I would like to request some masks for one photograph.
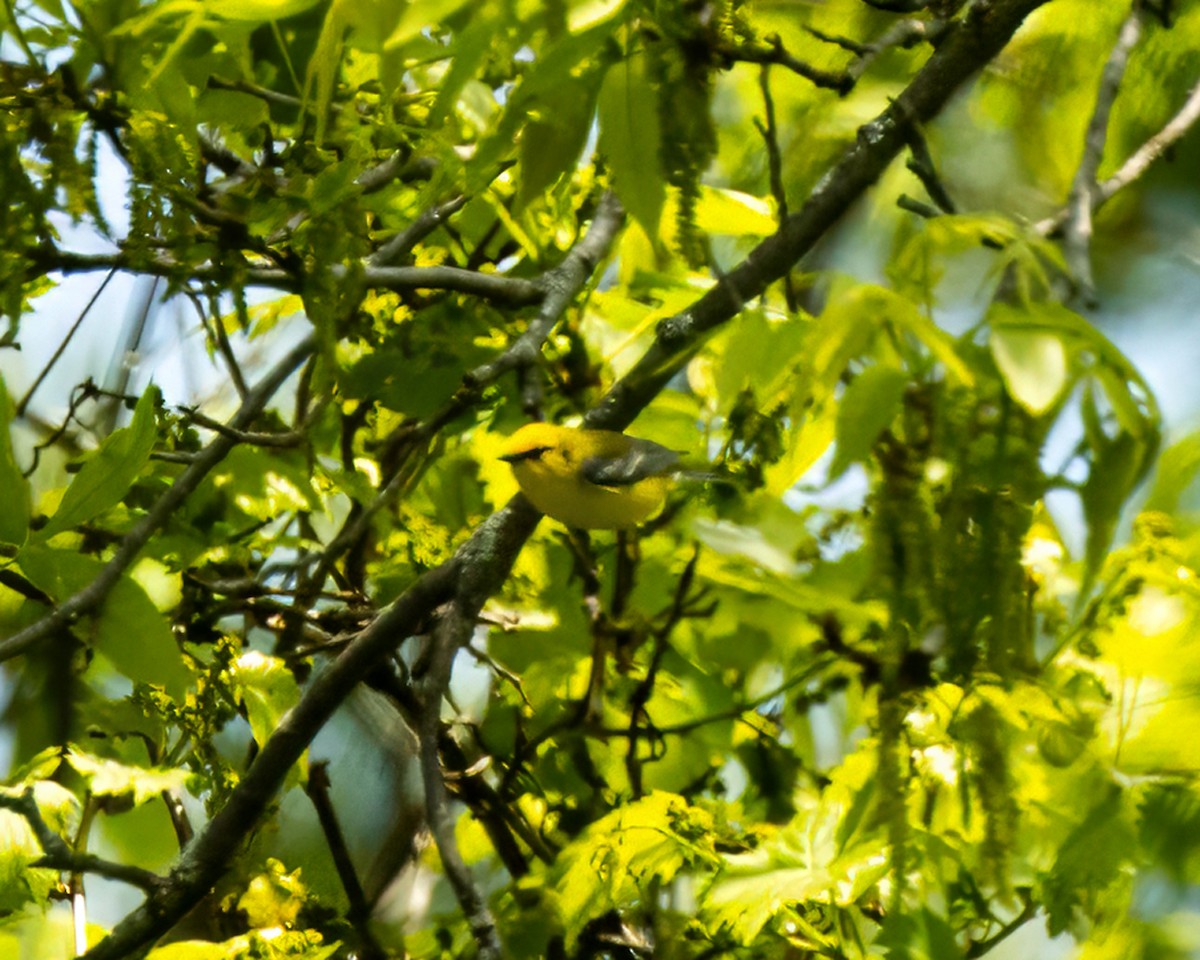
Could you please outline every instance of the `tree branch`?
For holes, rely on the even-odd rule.
[[[763,65],[776,64],[788,69],[819,87],[833,90],[843,96],[853,88],[855,80],[848,72],[835,73],[818,68],[800,60],[787,51],[779,35],[772,35],[766,39],[768,46],[762,47],[749,43],[720,45],[716,50],[717,55],[730,62],[745,62]]]
[[[143,868],[105,860],[92,854],[76,853],[42,818],[32,786],[19,795],[0,791],[0,809],[8,809],[22,816],[29,824],[45,855],[31,865],[72,873],[91,873],[135,886],[151,894],[161,891],[166,883],[165,878]]]
[[[1083,153],[1075,174],[1067,206],[1067,214],[1063,227],[1063,253],[1069,269],[1075,280],[1079,297],[1087,305],[1095,305],[1095,290],[1090,257],[1090,246],[1097,174],[1104,152],[1110,115],[1132,50],[1141,35],[1143,14],[1140,2],[1134,2],[1134,8],[1124,22],[1102,73],[1094,109],[1085,136]]]
[[[519,550],[541,517],[521,498],[516,498],[478,527],[469,540],[443,565],[425,574],[348,644],[338,657],[315,677],[296,706],[287,713],[228,799],[180,857],[164,888],[121,921],[107,938],[86,953],[87,960],[121,960],[160,937],[209,891],[269,804],[291,768],[329,717],[380,659],[421,628],[436,608],[458,595],[460,604],[480,606],[501,585]]]
[[[1161,129],[1134,152],[1118,170],[1093,190],[1093,214],[1121,190],[1139,180],[1160,157],[1187,134],[1200,120],[1200,83],[1197,83],[1189,93],[1182,107]],[[1037,223],[1034,228],[1040,236],[1054,236],[1062,229],[1068,217],[1069,210],[1066,206],[1057,213]]]
[[[462,857],[457,844],[455,826],[440,761],[439,746],[442,700],[448,689],[455,657],[458,651],[469,643],[478,610],[469,592],[456,598],[442,613],[433,635],[428,671],[419,686],[421,709],[417,730],[420,747],[420,764],[424,787],[427,821],[438,849],[443,868],[475,938],[481,960],[501,960],[502,950],[495,922],[484,897]],[[478,601],[480,607],[485,597]]]
[[[512,369],[535,362],[545,341],[565,310],[609,251],[624,219],[624,212],[613,194],[608,193],[602,198],[587,234],[564,258],[562,262],[533,282],[544,294],[538,313],[525,332],[498,357],[469,371],[463,378],[464,387],[441,410],[423,423],[410,428],[404,439],[409,445],[426,441],[452,419],[467,409],[484,388]],[[319,589],[339,557],[363,536],[375,515],[396,497],[408,475],[402,464],[391,476],[371,502],[349,520],[348,524],[323,551],[316,568],[307,581],[312,589]],[[301,590],[299,594],[302,601],[306,591]]]
[[[349,904],[348,918],[361,940],[361,956],[366,960],[383,960],[386,956],[370,929],[369,923],[371,911],[349,853],[329,792],[328,761],[310,765],[310,773],[304,789],[312,802]]]
[[[802,208],[785,221],[778,232],[761,243],[710,291],[684,311],[659,323],[655,344],[585,417],[586,427],[624,429],[698,350],[705,337],[787,272],[881,175],[909,139],[907,118],[924,124],[936,115],[962,83],[996,55],[1027,16],[1048,0],[998,0],[991,4],[973,6],[963,20],[950,23],[936,51],[905,90],[883,113],[860,129],[856,141],[818,185]]]
[[[624,211],[615,195],[609,191],[601,199],[591,226],[583,240],[576,244],[559,265],[545,273],[535,284],[545,294],[537,316],[529,325],[525,333],[515,341],[497,358],[474,369],[464,377],[464,384],[474,391],[493,382],[510,370],[534,363],[540,354],[541,347],[568,306],[606,255],[624,221]]]
[[[407,226],[386,242],[369,259],[371,266],[382,267],[395,264],[410,252],[415,245],[431,233],[446,220],[466,204],[468,198],[462,194],[445,202],[428,208]]]
[[[420,290],[443,290],[474,295],[490,301],[513,307],[538,303],[543,299],[544,291],[533,280],[486,273],[449,266],[412,267],[408,266],[369,266],[353,270],[340,263],[329,267],[332,278],[337,281],[356,279],[366,287],[405,292]],[[66,275],[102,270],[120,269],[129,272],[176,279],[183,272],[189,280],[199,282],[220,282],[226,279],[226,269],[213,266],[189,267],[166,257],[147,260],[136,260],[124,254],[83,254],[43,247],[26,254],[32,265],[26,276],[30,280],[49,272],[57,272]],[[241,277],[244,285],[263,287],[296,293],[303,288],[303,279],[290,271],[278,268],[258,266],[248,268]]]
[[[416,630],[438,606],[453,599],[457,622],[471,624],[486,599],[500,587],[540,515],[519,495],[481,525],[449,561],[422,576],[315,677],[297,705],[283,719],[225,805],[184,852],[166,887],[119,923],[110,936],[87,952],[87,960],[117,960],[153,942],[178,921],[210,888],[321,725],[378,660]],[[722,283],[687,310],[660,325],[655,343],[630,374],[617,383],[586,419],[589,426],[622,427],[629,423],[691,355],[708,332],[730,319],[745,300],[758,295],[795,263],[885,169],[906,143],[905,115],[927,122],[966,79],[999,52],[1026,16],[1047,0],[998,0],[975,8],[953,28],[901,97],[903,113],[894,105],[861,130],[857,141],[824,179],[804,207],[758,247]],[[485,915],[470,911],[480,950],[492,948]],[[437,677],[426,686],[427,700],[441,687]],[[453,632],[442,643],[461,642],[460,632]],[[465,888],[458,894],[469,902],[473,891]]]

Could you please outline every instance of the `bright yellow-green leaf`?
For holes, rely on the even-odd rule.
[[[991,351],[1011,396],[1036,417],[1052,408],[1060,397],[1068,381],[1068,375],[1066,351],[1060,338],[1051,333],[1011,326],[993,327],[989,340]]]
[[[317,4],[320,0],[204,0],[203,7],[207,14],[230,20],[261,22],[283,19],[304,12]]]
[[[384,48],[390,50],[400,48],[420,33],[425,28],[438,26],[446,18],[464,6],[468,0],[417,0],[404,5],[404,11],[392,32],[384,42]]]
[[[789,490],[807,473],[826,452],[833,443],[836,433],[836,404],[830,401],[821,404],[802,419],[799,425],[787,434],[785,455],[765,470],[766,489],[773,494],[781,495]]]
[[[191,775],[187,770],[148,766],[144,767],[128,765],[111,759],[101,758],[72,747],[66,751],[65,759],[86,781],[91,792],[97,796],[130,797],[136,805],[158,797],[165,790],[179,790],[185,788]]]
[[[44,541],[56,534],[91,519],[120,502],[149,459],[156,436],[155,408],[159,395],[158,387],[150,386],[143,394],[136,407],[131,425],[113,432],[87,461],[69,486],[56,512],[38,534],[38,539]]]
[[[231,675],[235,689],[242,699],[253,736],[260,745],[264,744],[277,729],[284,714],[298,703],[300,693],[295,678],[283,660],[248,650],[231,665]]]
[[[600,131],[600,147],[610,167],[616,191],[632,217],[638,221],[651,239],[656,240],[666,195],[665,182],[659,158],[661,134],[656,91],[650,80],[646,55],[637,54],[609,68],[600,89],[598,108]]]
[[[256,930],[293,927],[307,896],[307,890],[300,878],[300,869],[288,873],[278,860],[270,859],[267,864],[268,872],[258,875],[251,880],[245,892],[238,900],[238,908],[245,912],[249,925]]]

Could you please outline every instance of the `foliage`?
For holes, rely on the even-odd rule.
[[[0,158],[5,186],[0,304],[7,321],[0,401],[0,648],[13,765],[0,792],[0,956],[189,959],[270,957],[975,957],[1015,934],[1070,938],[1083,956],[1185,956],[1194,948],[1188,898],[1200,871],[1200,756],[1192,739],[1200,665],[1187,642],[1200,624],[1195,506],[1200,440],[1159,449],[1163,423],[1150,383],[1090,319],[1069,251],[1123,231],[1142,203],[1135,177],[1072,189],[1091,152],[1106,179],[1173,116],[1196,77],[1200,3],[1094,5],[1087,0],[786,4],[677,0],[385,3],[342,0],[21,0],[0,10]],[[625,427],[707,464],[722,481],[676,491],[663,514],[629,535],[587,534],[531,520],[498,453],[503,437],[531,417]],[[159,300],[192,309],[221,385],[199,399],[143,368],[142,387],[33,381],[14,354],[39,342],[43,297],[113,271],[159,278]],[[837,261],[830,247],[866,223],[877,265]],[[92,875],[126,884],[148,900],[105,899]],[[1134,490],[1153,473],[1148,502],[1119,538]],[[1084,135],[1098,104],[1113,115],[1098,145]],[[1077,505],[1078,538],[1054,504]],[[1126,16],[1137,42],[1113,48]],[[122,209],[106,182],[123,169]]]

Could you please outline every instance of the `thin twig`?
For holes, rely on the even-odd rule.
[[[528,326],[526,332],[509,346],[501,356],[472,370],[464,378],[464,384],[475,391],[493,382],[509,370],[532,365],[540,354],[542,345],[569,305],[607,254],[624,220],[624,211],[615,194],[608,192],[601,198],[590,228],[582,240],[574,246],[559,265],[547,271],[536,283],[544,295],[538,314]]]
[[[394,153],[382,162],[360,174],[355,181],[365,194],[376,192],[395,180],[406,183],[431,179],[438,166],[438,161],[431,156],[410,156],[408,152],[401,150]]]
[[[67,333],[25,394],[17,404],[14,413],[17,418],[23,416],[34,395],[63,354],[94,305],[117,272],[113,267],[91,297]]]
[[[776,203],[779,218],[782,222],[789,217],[789,209],[782,174],[782,155],[780,149],[774,102],[770,88],[770,65],[763,65],[760,72],[759,83],[763,101],[766,121],[763,125],[756,118],[754,122],[762,137],[767,150],[770,188]],[[783,278],[785,301],[788,311],[794,314],[798,309],[798,298],[790,271]]]
[[[503,951],[494,919],[483,895],[461,856],[456,839],[456,818],[452,815],[439,755],[440,715],[442,699],[448,689],[455,655],[459,649],[467,645],[473,631],[474,613],[464,609],[462,601],[457,598],[443,612],[433,636],[428,671],[420,686],[421,711],[416,730],[420,744],[420,763],[425,793],[427,823],[436,843],[444,871],[474,936],[481,960],[500,960]]]
[[[954,214],[958,210],[938,174],[926,142],[917,124],[913,123],[909,128],[909,145],[912,156],[906,167],[918,177],[933,202],[943,213]]]
[[[278,433],[259,432],[239,430],[207,416],[195,408],[183,407],[183,412],[190,421],[204,428],[229,438],[240,444],[247,444],[270,447],[294,447],[306,440],[306,433],[301,429]]]
[[[349,903],[348,918],[360,938],[361,956],[367,960],[383,960],[386,956],[371,930],[369,925],[371,910],[354,866],[329,793],[330,785],[327,760],[311,764],[305,790],[315,810],[336,869]]]
[[[1094,109],[1086,131],[1082,156],[1074,177],[1067,205],[1067,216],[1063,226],[1063,253],[1069,269],[1076,282],[1078,294],[1083,303],[1093,305],[1095,301],[1095,287],[1091,264],[1090,248],[1097,173],[1104,153],[1110,114],[1132,50],[1141,36],[1143,15],[1141,2],[1135,2],[1134,8],[1122,25],[1101,76]]]
[[[1139,180],[1163,154],[1182,139],[1200,120],[1200,82],[1193,86],[1180,110],[1155,134],[1146,140],[1115,173],[1106,179],[1093,190],[1093,212],[1098,210],[1121,190]],[[1038,222],[1033,229],[1038,235],[1050,237],[1057,235],[1067,220],[1069,209],[1065,207],[1054,215]]]
[[[1018,915],[1005,925],[994,935],[984,940],[971,942],[963,956],[970,959],[981,957],[1005,940],[1036,915],[1038,908],[1026,892],[1022,894],[1023,905],[1022,909]]]
[[[750,43],[724,44],[717,47],[716,54],[729,62],[743,62],[761,64],[777,64],[812,82],[815,86],[833,90],[843,96],[854,87],[854,79],[846,72],[833,72],[815,67],[797,58],[788,51],[777,34],[766,38],[767,46],[763,47]]]
[[[36,56],[21,26],[21,20],[16,13],[12,0],[3,0],[7,16],[8,23],[19,46],[26,57],[31,68],[44,75],[45,69]]]
[[[444,223],[446,219],[463,207],[468,199],[465,195],[459,195],[445,202],[429,208],[420,214],[415,220],[385,243],[371,256],[370,263],[374,266],[388,266],[397,264],[422,240]]]
[[[513,307],[539,303],[547,293],[535,282],[521,278],[479,272],[451,266],[410,267],[372,266],[352,270],[341,264],[333,264],[329,271],[334,281],[358,280],[364,287],[398,291],[441,290],[474,295],[493,302]],[[50,272],[69,274],[115,269],[161,277],[176,277],[182,270],[195,282],[223,282],[226,278],[224,268],[212,265],[191,267],[164,256],[134,259],[124,254],[81,254],[43,246],[24,254],[31,264],[25,276],[29,280]],[[295,293],[300,291],[304,280],[291,271],[275,267],[251,266],[244,271],[244,284],[249,287],[264,287]]]
[[[213,301],[214,307],[212,319],[213,327],[213,334],[218,351],[224,360],[239,398],[244,401],[248,393],[249,389],[234,352],[222,319],[216,307],[215,297]]]
[[[231,81],[215,76],[210,76],[208,80],[208,86],[214,89],[243,93],[260,99],[267,103],[299,109],[303,106],[303,102],[298,98],[242,80]]]
[[[941,211],[929,204],[911,197],[906,194],[901,194],[896,201],[896,205],[900,208],[926,219],[930,219],[935,218],[941,215]]]

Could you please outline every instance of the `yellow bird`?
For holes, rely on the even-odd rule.
[[[539,511],[571,527],[590,529],[618,529],[632,527],[659,511],[680,467],[679,454],[658,444],[612,431],[570,428],[541,422],[524,425],[510,437],[505,454],[499,458],[511,464],[516,479],[524,495]]]

